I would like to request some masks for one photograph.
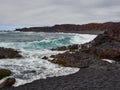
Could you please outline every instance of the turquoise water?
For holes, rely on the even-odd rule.
[[[13,72],[12,73],[11,77],[15,77],[17,80],[17,82],[13,85],[16,86],[17,86],[25,84],[33,81],[39,79],[43,78],[59,76],[66,75],[68,75],[76,72],[80,69],[78,68],[62,67],[58,65],[51,63],[48,61],[41,59],[44,56],[48,56],[59,53],[63,53],[64,52],[52,51],[49,49],[55,48],[61,46],[65,46],[73,44],[80,44],[91,41],[93,39],[97,36],[95,35],[82,34],[66,33],[46,33],[40,32],[42,33],[28,32],[0,32],[0,47],[13,48],[18,50],[22,52],[19,53],[24,57],[20,59],[1,59],[0,62],[0,68],[4,68],[9,69]]]

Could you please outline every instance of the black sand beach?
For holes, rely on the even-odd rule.
[[[89,69],[82,69],[77,73],[72,75],[59,77],[49,78],[45,80],[38,80],[33,82],[29,84],[24,85],[16,88],[12,87],[13,88],[2,89],[5,90],[120,90],[120,77],[119,79],[120,75],[120,70],[116,70],[108,71],[101,69],[93,69],[87,68]]]

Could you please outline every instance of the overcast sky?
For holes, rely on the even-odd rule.
[[[93,22],[97,22],[116,21],[120,21],[120,0],[0,0],[0,24],[7,25],[14,25],[33,26],[44,26],[58,24],[62,24],[67,23],[72,24],[70,23],[77,24],[81,24]]]

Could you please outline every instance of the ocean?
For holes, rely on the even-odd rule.
[[[12,71],[12,75],[9,77],[15,77],[17,81],[16,82],[14,85],[16,87],[20,85],[26,84],[38,79],[45,79],[48,77],[55,77],[60,76],[67,75],[75,73],[80,70],[79,68],[63,67],[59,65],[55,64],[52,63],[46,60],[40,59],[45,56],[49,56],[60,53],[63,53],[63,51],[51,51],[52,48],[56,48],[57,47],[70,45],[75,44],[82,44],[88,42],[92,40],[97,36],[95,35],[84,34],[66,33],[53,33],[35,32],[20,32],[12,31],[10,32],[0,32],[0,47],[11,48],[18,50],[23,57],[19,59],[0,59],[0,68],[3,68],[8,69]],[[4,79],[0,81],[1,83]]]

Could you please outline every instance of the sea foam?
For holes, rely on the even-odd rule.
[[[16,82],[14,85],[15,87],[21,85],[32,82],[33,81],[39,79],[45,79],[49,77],[54,77],[66,75],[72,74],[77,72],[80,70],[79,68],[63,67],[56,64],[54,64],[46,60],[40,59],[44,56],[48,56],[60,53],[64,53],[63,52],[57,51],[52,51],[49,49],[61,46],[65,46],[73,44],[82,44],[90,41],[96,37],[96,35],[80,34],[75,34],[57,33],[39,33],[15,32],[11,32],[9,33],[3,33],[0,39],[1,43],[0,42],[0,47],[11,48],[13,48],[19,50],[23,57],[19,59],[1,59],[0,62],[0,68],[3,68],[8,69],[12,71],[12,75],[9,77],[15,77],[17,81]]]

